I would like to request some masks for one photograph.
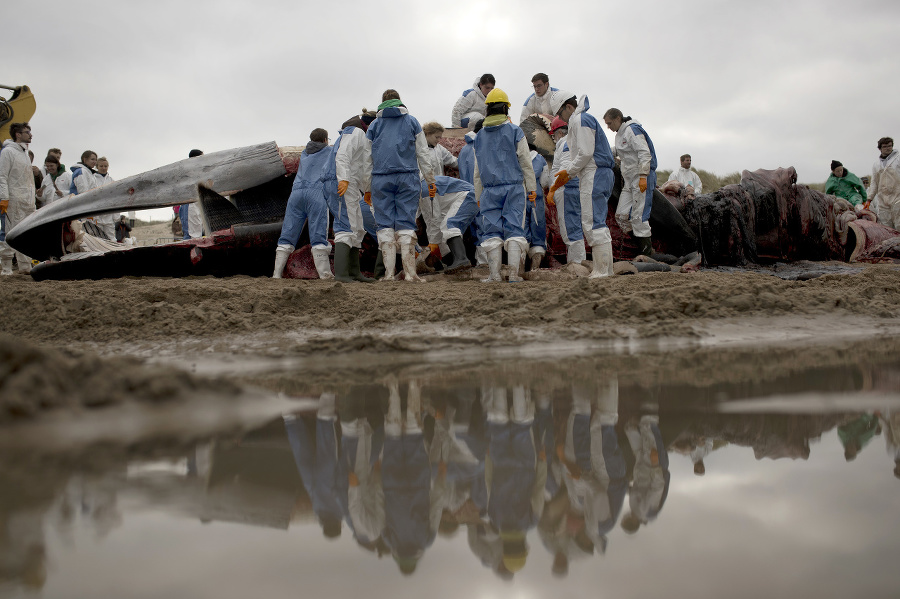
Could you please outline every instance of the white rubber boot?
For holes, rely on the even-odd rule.
[[[379,245],[382,252],[385,271],[384,280],[387,281],[393,281],[396,273],[396,258],[397,246],[396,242],[384,242]]]
[[[487,251],[487,261],[489,266],[490,272],[489,276],[485,279],[480,281],[484,283],[495,282],[501,282],[502,280],[500,272],[501,271],[502,253],[502,246],[497,247]]]
[[[401,257],[406,282],[417,282],[421,283],[425,281],[416,274],[416,265],[415,246],[411,243],[404,243],[401,247]]]
[[[521,275],[522,267],[522,263],[524,260],[524,256],[520,245],[516,243],[509,243],[507,250],[508,264],[509,269],[508,282],[513,283],[525,281],[524,280]]]
[[[273,273],[272,278],[281,279],[287,261],[290,255],[295,250],[294,246],[288,245],[279,245],[276,249],[274,272]]]
[[[589,278],[593,279],[607,277],[612,274],[612,268],[613,260],[611,242],[606,242],[601,244],[592,246],[593,268]]]
[[[14,274],[12,268],[12,256],[2,255],[4,256],[0,256],[0,275],[5,276],[10,276]]]
[[[311,250],[315,266],[320,279],[334,279],[334,275],[331,269],[329,258],[331,247],[318,247]]]
[[[540,246],[533,246],[528,249],[528,255],[531,259],[531,266],[530,271],[532,272],[536,271],[540,269],[542,260],[545,253],[543,248]]]
[[[583,240],[579,240],[567,245],[567,263],[577,263],[579,264],[586,259],[586,254],[585,245]]]

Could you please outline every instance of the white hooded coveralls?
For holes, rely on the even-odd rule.
[[[451,126],[472,128],[478,120],[485,118],[486,113],[485,96],[479,87],[480,77],[475,80],[472,88],[464,91],[453,107],[451,118]]]
[[[879,222],[889,227],[896,229],[900,226],[900,150],[894,150],[884,160],[879,156],[874,163],[871,183],[866,196],[873,202]]]
[[[31,166],[31,161],[24,146],[11,140],[5,140],[0,153],[0,200],[8,200],[9,204],[5,215],[6,223],[5,229],[7,233],[15,226],[35,210],[35,189],[33,172]],[[13,254],[18,255],[19,268],[24,271],[30,271],[30,259],[23,254],[14,251],[4,240],[0,245],[0,256],[10,264]]]
[[[702,193],[702,183],[698,174],[692,170],[681,167],[671,173],[667,181],[671,181],[676,180],[685,186],[691,185],[694,189],[694,193],[698,195]]]

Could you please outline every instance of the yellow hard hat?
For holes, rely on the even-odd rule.
[[[505,103],[507,107],[511,107],[511,104],[507,95],[504,91],[500,89],[495,87],[487,95],[485,100],[485,104],[498,103]]]

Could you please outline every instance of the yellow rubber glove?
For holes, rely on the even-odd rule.
[[[532,192],[528,192],[527,200],[533,203],[536,201],[536,191],[530,191]]]
[[[639,189],[642,193],[647,191],[647,176],[645,175],[641,175],[639,179]]]
[[[343,196],[347,190],[349,185],[349,181],[340,181],[339,180],[337,189],[338,193],[339,196]]]
[[[439,259],[442,257],[438,244],[430,244],[428,245],[431,255],[432,255]]]
[[[436,195],[436,185],[432,183],[428,185],[429,197],[433,199]]]
[[[0,202],[0,214],[6,214],[8,209],[9,201],[10,200],[3,200],[1,201]]]
[[[570,179],[569,175],[567,170],[560,170],[557,175],[553,185],[554,187],[558,188],[566,184]]]
[[[365,192],[364,197],[364,201],[370,206],[372,206],[371,192]]]

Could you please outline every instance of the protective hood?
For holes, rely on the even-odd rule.
[[[468,146],[469,145],[473,144],[476,136],[476,133],[469,131],[464,137],[465,142]]]
[[[7,149],[13,146],[17,147],[20,151],[25,152],[25,150],[22,145],[10,139],[3,141],[2,146],[3,149]]]
[[[377,113],[377,118],[398,118],[409,113],[405,106],[399,106],[397,107],[388,107],[381,110]]]
[[[578,104],[572,116],[578,115],[588,111],[590,108],[588,96],[584,95],[578,100]]]
[[[327,142],[321,142],[311,141],[307,143],[304,151],[309,155],[315,154],[327,146]]]
[[[894,149],[888,156],[883,158],[879,157],[883,165],[884,164],[888,162],[897,157],[898,153],[898,149]]]
[[[565,101],[575,96],[573,93],[562,90],[553,91],[550,99],[550,107],[553,115],[557,114]]]
[[[74,172],[79,169],[84,169],[92,173],[96,173],[96,170],[89,167],[87,167],[83,164],[79,162],[74,165],[70,167],[70,171]]]

